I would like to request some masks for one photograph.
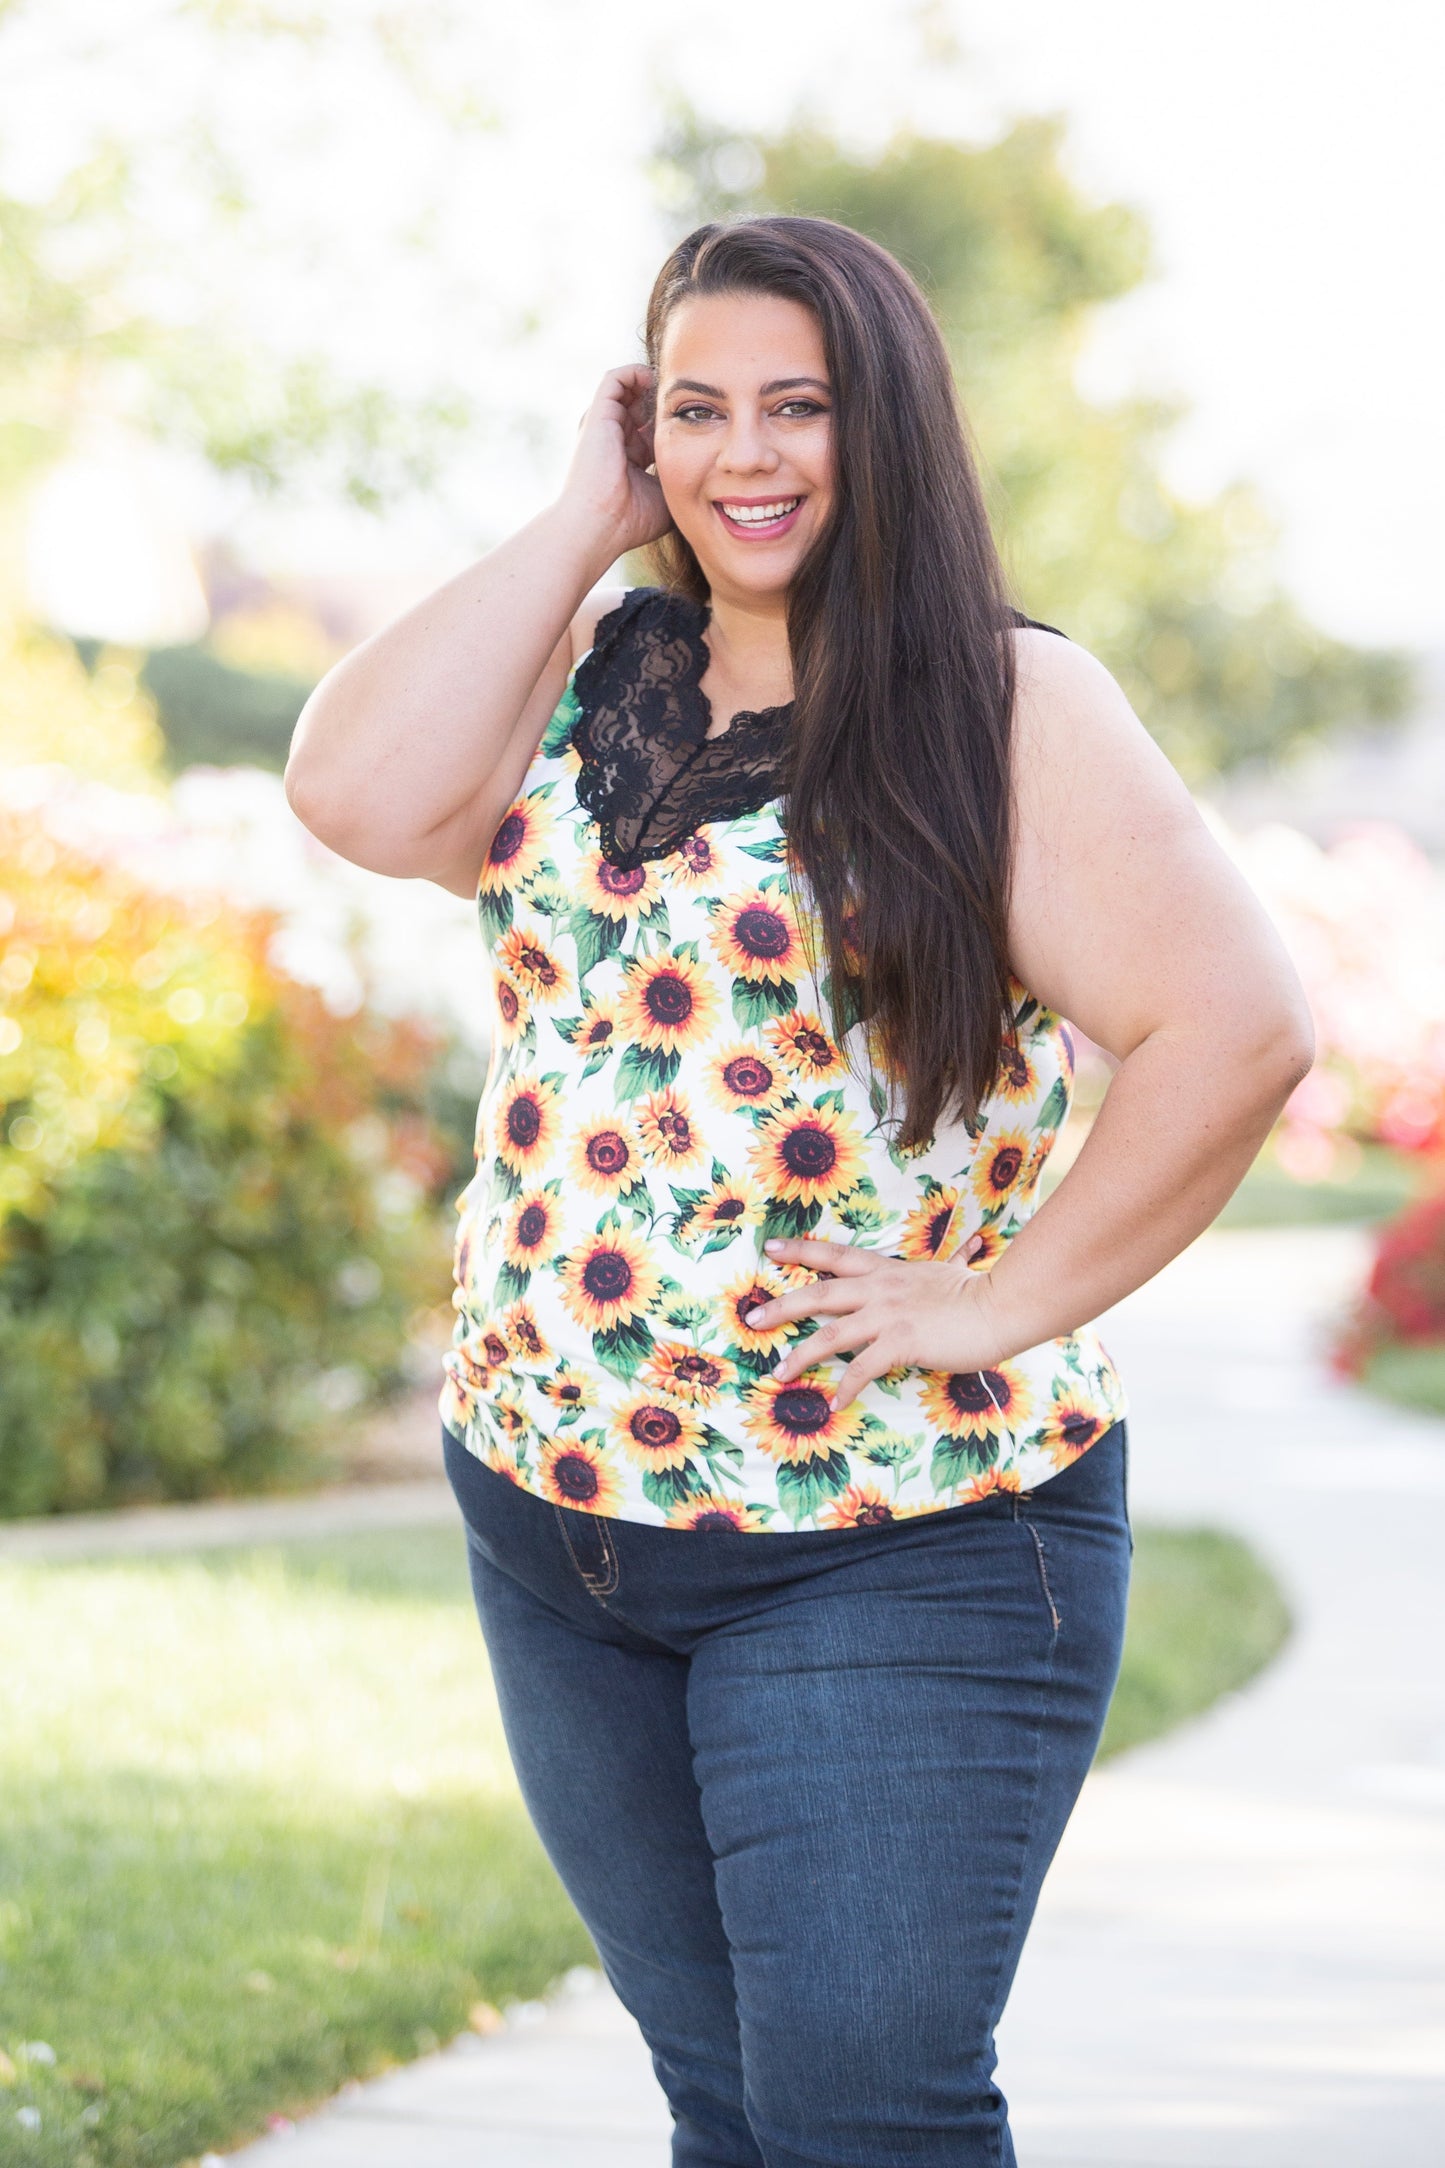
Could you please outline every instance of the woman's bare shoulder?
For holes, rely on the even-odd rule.
[[[1118,680],[1101,660],[1079,642],[1025,626],[1010,633],[1015,644],[1014,763],[1016,789],[1024,806],[1039,808],[1051,799],[1057,808],[1079,803],[1077,794],[1108,797],[1127,778],[1131,790],[1142,790],[1156,802],[1190,803],[1184,784],[1136,713]]]

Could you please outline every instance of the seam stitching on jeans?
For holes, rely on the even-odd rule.
[[[1061,1622],[1053,1597],[1048,1577],[1045,1548],[1038,1530],[1032,1522],[1025,1520],[1035,1546],[1041,1583],[1049,1608],[1055,1635],[1059,1630]]]
[[[1044,1735],[1047,1722],[1049,1697],[1054,1681],[1058,1620],[1045,1575],[1044,1585],[1055,1627],[1049,1646],[1044,1676],[1040,1689],[1032,1784],[1018,1857],[1014,1886],[1014,1907],[1018,1904],[1022,1892],[1024,1868],[1037,1811],[1042,1778]],[[1004,2152],[1006,2124],[996,2124],[992,2136],[996,2151],[996,2168],[1006,2168],[1013,2151]],[[1024,1521],[1033,1537],[1043,1575],[1042,1546],[1034,1524]],[[1002,1967],[1004,1950],[1001,1944],[995,1971],[996,1978]]]
[[[612,1595],[618,1586],[620,1575],[617,1555],[604,1521],[598,1516],[597,1527],[606,1561],[606,1572],[601,1576],[593,1575],[584,1566],[578,1556],[563,1509],[554,1504],[554,1512],[574,1568],[589,1593],[599,1600]]]

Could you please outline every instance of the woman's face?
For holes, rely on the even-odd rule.
[[[742,600],[785,595],[797,565],[827,518],[833,496],[832,401],[820,328],[810,309],[788,298],[758,294],[695,296],[674,309],[665,329],[659,359],[653,446],[657,476],[675,524],[696,554],[714,595]]]

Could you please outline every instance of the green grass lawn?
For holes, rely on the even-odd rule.
[[[1236,1228],[1343,1223],[1377,1223],[1393,1217],[1420,1194],[1437,1175],[1421,1155],[1405,1153],[1380,1144],[1360,1145],[1357,1159],[1348,1172],[1314,1182],[1303,1182],[1282,1169],[1275,1157],[1272,1140],[1267,1140],[1246,1176],[1213,1224]]]
[[[1398,1345],[1381,1348],[1369,1359],[1360,1382],[1371,1391],[1404,1406],[1438,1416],[1445,1415],[1445,1344]]]
[[[1145,1528],[1137,1528],[1124,1659],[1100,1747],[1100,1760],[1162,1734],[1250,1680],[1281,1649],[1290,1629],[1289,1614],[1278,1586],[1257,1556],[1240,1539],[1215,1530]]]
[[[353,2077],[414,2056],[462,2029],[474,2004],[529,1997],[592,1950],[527,1825],[509,1773],[470,1601],[460,1534],[445,1530],[291,1543],[264,1551],[127,1562],[0,1568],[0,2043],[14,2069],[0,2089],[0,2163],[36,2168],[168,2168],[261,2130],[269,2113],[301,2110]],[[1103,1752],[1151,1737],[1246,1679],[1278,1648],[1288,1622],[1270,1579],[1240,1544],[1214,1534],[1137,1530],[1130,1639]],[[36,2041],[53,2051],[53,2065],[24,2052]],[[20,2109],[40,2111],[38,2131],[16,2119]]]

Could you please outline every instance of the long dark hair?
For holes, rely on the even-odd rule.
[[[950,1117],[972,1123],[997,1080],[1003,1043],[1013,1041],[1007,921],[1012,832],[1010,770],[1014,622],[943,340],[922,291],[891,253],[849,227],[821,218],[775,214],[702,225],[677,246],[657,277],[646,314],[647,357],[655,369],[669,316],[691,296],[754,293],[786,296],[810,308],[820,325],[833,395],[835,496],[833,514],[800,563],[788,595],[787,617],[795,690],[784,814],[790,861],[810,892],[826,953],[825,990],[837,1039],[863,1020],[873,1069],[906,1092],[898,1144],[919,1147]],[[710,593],[696,554],[675,529],[652,548],[658,582],[706,604]]]

